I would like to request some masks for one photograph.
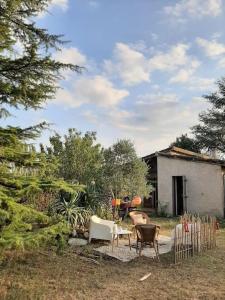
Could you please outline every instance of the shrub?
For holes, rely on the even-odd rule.
[[[112,210],[110,206],[109,208],[109,205],[102,203],[104,204],[100,204],[95,208],[94,213],[99,217],[103,219],[109,220],[113,220]]]
[[[168,209],[168,203],[163,203],[159,202],[158,205],[158,213],[157,213],[159,217],[168,217],[168,211],[167,213]]]
[[[0,240],[0,248],[3,250],[9,249],[7,250],[18,249],[22,250],[29,249],[35,249],[38,247],[43,247],[49,245],[57,245],[56,236],[61,235],[64,239],[63,235],[69,233],[69,229],[67,224],[63,221],[53,218],[48,217],[48,216],[29,207],[18,203],[9,198],[4,198],[6,199],[0,200],[0,225],[1,223],[0,231],[1,235]]]
[[[79,199],[80,197],[80,193],[77,193],[77,194],[73,196],[68,199],[62,198],[58,198],[53,205],[53,207],[52,212],[61,215],[67,222],[71,227],[73,229],[77,228],[78,227],[87,227],[88,222],[90,217],[92,213],[91,209],[86,208],[78,206]]]

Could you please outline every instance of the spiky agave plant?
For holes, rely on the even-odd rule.
[[[53,210],[58,214],[62,215],[68,223],[72,228],[72,229],[76,229],[78,227],[85,227],[87,224],[92,213],[90,209],[85,209],[87,208],[78,206],[80,196],[80,192],[75,195],[67,200],[65,198],[57,199],[55,203],[54,204]]]

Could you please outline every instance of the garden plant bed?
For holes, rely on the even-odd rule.
[[[203,255],[192,258],[178,265],[174,265],[169,254],[162,255],[160,263],[145,257],[138,258],[126,264],[122,262],[111,259],[97,259],[100,264],[95,264],[90,261],[83,260],[81,256],[77,255],[72,248],[67,248],[62,255],[57,255],[51,251],[45,252],[27,253],[23,255],[19,255],[17,259],[9,253],[8,258],[7,262],[1,264],[0,271],[0,299],[92,299],[138,299],[141,294],[142,299],[225,299],[225,287],[224,283],[225,273],[225,229],[221,228],[218,233],[217,244],[217,248],[207,252]],[[162,227],[164,234],[168,234],[174,223],[172,219],[156,219],[155,222],[159,223]],[[93,249],[98,245],[95,242],[93,245],[87,246],[81,251],[88,253],[93,253]],[[151,276],[142,282],[137,282],[140,278],[151,271]]]

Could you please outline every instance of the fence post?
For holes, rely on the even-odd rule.
[[[212,248],[216,247],[216,217],[207,216],[197,216],[185,214],[185,215],[180,217],[181,227],[176,226],[174,230],[174,241],[173,245],[174,255],[174,263],[176,264],[178,261],[183,260],[200,253]]]
[[[176,265],[177,261],[177,239],[176,228],[175,226],[174,233],[174,262]]]

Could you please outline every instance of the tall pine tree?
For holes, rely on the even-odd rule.
[[[34,20],[37,15],[47,8],[49,0],[0,0],[0,110],[1,116],[5,116],[9,114],[9,107],[30,109],[29,108],[37,109],[47,100],[55,96],[56,87],[56,80],[60,78],[60,71],[64,69],[68,69],[80,71],[80,67],[70,64],[66,64],[53,60],[49,51],[52,49],[59,50],[61,45],[65,43],[62,39],[62,35],[55,35],[49,34],[47,30],[42,28],[38,28]]]
[[[28,141],[38,136],[46,123],[24,129],[15,127],[0,128],[0,246],[10,249],[15,248],[37,247],[45,242],[55,242],[55,237],[68,230],[63,223],[57,222],[46,215],[33,209],[27,204],[29,199],[44,191],[65,191],[72,193],[83,188],[79,186],[71,185],[62,180],[56,180],[53,175],[55,171],[52,161],[43,153],[38,153]],[[0,117],[7,117],[10,113],[10,108],[19,109],[38,109],[47,100],[54,97],[57,80],[61,78],[60,71],[68,69],[80,72],[80,67],[55,61],[51,56],[50,51],[59,49],[63,43],[62,36],[49,34],[47,30],[37,26],[34,20],[37,15],[46,9],[49,1],[45,0],[0,0]]]
[[[186,134],[182,134],[181,136],[177,137],[175,141],[174,142],[170,144],[170,147],[174,146],[187,150],[192,151],[198,153],[202,152],[201,151],[201,149],[198,143],[195,139],[191,138]]]
[[[225,152],[225,78],[223,78],[217,82],[218,90],[215,92],[203,97],[207,99],[210,105],[210,108],[199,115],[200,124],[197,125],[192,128],[193,134],[194,134],[198,144],[202,148],[212,152],[216,151],[220,152],[224,154]]]

